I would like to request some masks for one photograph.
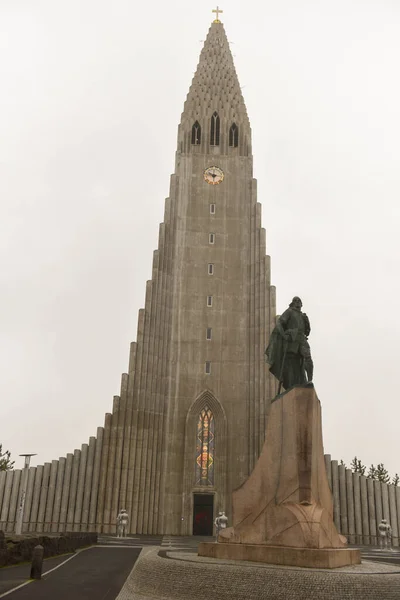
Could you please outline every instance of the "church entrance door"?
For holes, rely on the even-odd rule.
[[[213,536],[213,508],[214,494],[194,494],[193,523],[193,535],[204,536]]]

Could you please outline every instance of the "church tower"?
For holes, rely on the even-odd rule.
[[[170,193],[166,201],[164,223],[160,226],[159,247],[154,254],[152,280],[147,283],[145,309],[140,311],[137,341],[133,346],[127,382],[112,416],[109,459],[99,497],[98,522],[106,523],[115,517],[119,506],[125,505],[131,517],[131,532],[186,534],[205,532],[217,510],[229,510],[231,493],[250,473],[263,444],[269,401],[276,390],[265,366],[263,353],[275,318],[275,290],[270,284],[270,260],[265,253],[265,232],[261,227],[261,206],[257,202],[251,145],[251,128],[223,24],[217,19],[211,25],[184,107],[178,131],[175,173],[171,176]]]
[[[157,534],[212,534],[212,524],[217,512],[224,509],[230,518],[231,493],[248,477],[262,448],[270,399],[275,395],[275,384],[264,362],[264,351],[275,320],[275,290],[270,283],[270,258],[266,254],[265,230],[261,228],[261,213],[253,171],[250,124],[225,31],[218,17],[210,27],[187,98],[178,131],[175,172],[171,177],[169,197],[165,203],[164,222],[160,225],[158,249],[154,252],[151,281],[147,281],[145,307],[139,311],[137,338],[131,345],[128,373],[122,375],[121,394],[114,397],[112,414],[106,414],[105,423],[81,450],[28,471],[23,528],[30,531],[93,531],[115,533],[116,516],[122,507],[130,514],[130,533]],[[20,479],[3,476],[0,483],[4,490],[3,507],[7,498],[14,498],[17,506]],[[0,524],[14,521],[16,508],[0,510]]]

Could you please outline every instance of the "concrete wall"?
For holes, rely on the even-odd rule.
[[[377,536],[377,528],[382,518],[386,518],[392,527],[393,539],[393,546],[399,546],[400,517],[400,487],[382,483],[353,472],[342,465],[338,465],[338,461],[332,460],[330,455],[325,455],[325,461],[330,488],[333,494],[334,514],[334,520],[339,532],[346,536],[351,544],[359,544],[376,545],[378,541]]]
[[[91,437],[89,444],[83,444],[81,450],[75,450],[74,454],[68,454],[66,458],[61,458],[41,466],[29,468],[26,490],[24,509],[22,533],[34,532],[43,533],[72,531],[81,532],[96,531],[99,525],[89,518],[94,514],[97,503],[100,463],[98,457],[101,453],[103,434],[103,428],[98,428],[97,437]],[[0,530],[10,533],[15,531],[17,516],[22,494],[22,470],[14,470],[0,473]]]
[[[23,532],[36,532],[40,533],[73,531],[78,532],[101,531],[102,521],[96,521],[96,515],[100,476],[100,461],[104,429],[99,427],[96,437],[90,438],[89,445],[83,444],[82,449],[50,463],[29,469],[23,523]],[[339,530],[352,544],[377,545],[377,526],[382,518],[386,518],[393,528],[393,546],[399,546],[400,519],[400,487],[384,484],[353,472],[331,459],[330,455],[324,455],[329,484],[333,493],[334,519]],[[21,491],[22,470],[0,472],[0,530],[10,533],[15,531],[16,520]],[[112,514],[109,522],[113,522]]]

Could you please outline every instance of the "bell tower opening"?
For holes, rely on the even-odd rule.
[[[193,500],[193,535],[200,536],[213,536],[213,530],[214,498],[214,494],[201,494],[195,493]]]

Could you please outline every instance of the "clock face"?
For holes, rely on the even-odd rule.
[[[204,178],[207,183],[214,185],[218,184],[222,182],[224,178],[224,174],[222,170],[219,167],[213,166],[207,168],[204,172]]]

